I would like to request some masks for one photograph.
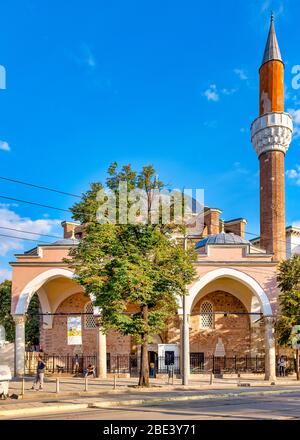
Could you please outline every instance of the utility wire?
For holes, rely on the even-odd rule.
[[[43,233],[39,233],[28,231],[27,231],[20,229],[12,228],[8,227],[0,226],[0,229],[2,229],[14,231],[22,233],[30,234],[40,236],[52,238],[62,239],[61,238],[60,236],[44,234]]]
[[[15,179],[8,178],[0,175],[0,179],[28,186],[50,191],[61,194],[66,195],[72,196],[78,198],[82,198],[79,195],[66,192],[52,188],[47,187],[26,182]],[[67,209],[59,208],[54,206],[46,205],[40,203],[28,201],[23,199],[18,199],[6,196],[0,195],[0,198],[4,199],[32,205],[60,211],[63,212],[73,213],[72,209]],[[260,234],[248,231],[245,231],[245,234],[253,236],[259,238]],[[86,215],[86,213],[78,211],[74,211],[80,214]],[[298,247],[299,243],[290,243]],[[281,240],[277,240],[280,242],[286,242]],[[220,226],[219,225],[211,223],[216,226]],[[93,216],[93,214],[90,215]]]
[[[79,195],[70,193],[55,189],[44,186],[33,184],[18,180],[0,176],[0,179],[3,180],[7,181],[24,185],[28,186],[53,192],[78,198],[82,198]]]
[[[23,238],[15,236],[4,234],[0,234],[0,237],[12,238],[13,239],[24,240],[33,242],[38,243],[38,242],[40,243],[49,244],[52,242],[47,242],[39,241],[23,237]]]

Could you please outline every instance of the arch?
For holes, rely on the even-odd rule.
[[[69,269],[56,268],[54,269],[50,269],[42,273],[37,276],[26,285],[23,289],[19,297],[16,305],[14,314],[18,315],[22,315],[26,313],[29,304],[32,297],[35,292],[41,288],[43,284],[52,279],[60,277],[65,277],[71,279],[75,279],[75,274]]]
[[[186,297],[186,302],[187,314],[190,314],[194,302],[198,294],[205,286],[211,282],[220,278],[231,278],[236,280],[240,282],[250,289],[255,296],[258,300],[264,315],[272,315],[272,309],[268,297],[263,289],[257,281],[246,273],[239,271],[235,269],[227,268],[220,268],[209,272],[205,274],[190,287],[189,293]],[[177,313],[182,314],[182,309],[179,309]]]

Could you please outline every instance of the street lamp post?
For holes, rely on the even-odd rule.
[[[190,367],[189,350],[189,326],[187,310],[186,303],[186,295],[182,295],[182,299],[183,312],[182,321],[182,371],[183,369],[182,376],[182,385],[188,385],[189,381],[189,371]],[[184,239],[184,246],[185,252],[187,249],[187,237],[185,234]]]

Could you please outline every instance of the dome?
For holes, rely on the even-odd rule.
[[[204,238],[198,242],[195,246],[196,250],[203,247],[207,245],[231,245],[250,244],[249,240],[244,239],[240,236],[233,233],[220,233],[218,234],[210,235]]]

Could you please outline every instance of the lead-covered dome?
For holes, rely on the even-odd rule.
[[[221,244],[227,245],[252,244],[247,240],[245,239],[240,236],[233,233],[218,233],[220,234],[216,234],[210,235],[204,238],[197,243],[196,242],[195,248],[198,249],[206,246],[207,245],[223,245]]]

